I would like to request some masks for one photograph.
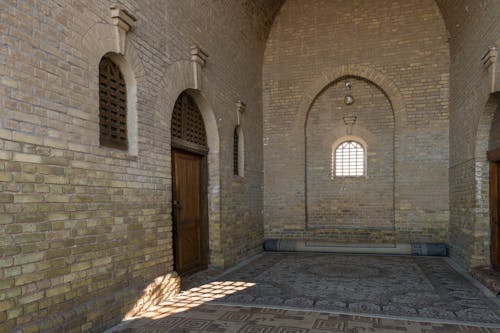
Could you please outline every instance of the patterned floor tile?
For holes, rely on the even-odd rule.
[[[419,322],[360,316],[340,315],[328,313],[256,308],[246,308],[230,306],[205,304],[180,313],[170,315],[162,319],[151,319],[146,317],[138,318],[107,331],[106,333],[200,333],[204,332],[223,333],[356,333],[372,332],[377,333],[500,333],[500,328],[475,327],[473,326]]]
[[[452,268],[443,258],[433,257],[385,256],[312,253],[267,253],[237,269],[217,278],[217,282],[241,281],[251,285],[239,291],[214,300],[218,304],[237,305],[246,304],[254,306],[279,306],[291,308],[338,311],[396,316],[409,316],[469,322],[500,323],[500,306],[487,297],[466,278]]]
[[[455,271],[443,258],[431,258],[299,253],[268,253],[219,277],[214,277],[215,273],[201,273],[187,283],[189,287],[176,297],[168,300],[135,319],[109,330],[109,333],[158,333],[162,332],[189,333],[211,332],[226,333],[359,333],[363,332],[390,333],[500,333],[500,309],[498,301],[485,295],[465,277]],[[407,318],[415,317],[417,321],[389,319],[386,315]],[[441,324],[430,321],[437,321],[453,321],[457,324]]]

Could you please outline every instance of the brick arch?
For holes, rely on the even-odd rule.
[[[173,63],[165,70],[158,92],[158,96],[154,105],[156,130],[160,131],[161,142],[166,144],[159,148],[165,151],[169,159],[166,165],[171,166],[171,122],[172,114],[175,102],[181,93],[186,91],[195,101],[202,115],[204,121],[209,151],[207,156],[208,160],[208,209],[209,231],[209,260],[211,265],[222,267],[224,264],[222,260],[222,250],[221,243],[214,241],[220,239],[220,174],[219,137],[217,121],[215,115],[209,102],[213,97],[209,91],[204,91],[195,87],[193,67],[191,62],[186,60]],[[168,202],[171,202],[172,185],[169,173],[167,183]],[[204,81],[203,74],[202,75],[202,81]]]
[[[308,162],[307,155],[307,121],[310,110],[317,98],[334,83],[346,77],[353,77],[365,80],[379,88],[386,97],[390,104],[394,115],[393,150],[393,196],[396,197],[398,179],[397,178],[398,165],[396,156],[398,155],[401,149],[398,137],[399,130],[405,126],[407,119],[406,104],[402,95],[395,83],[391,80],[383,73],[371,67],[363,65],[352,64],[337,67],[321,75],[305,90],[303,99],[299,106],[296,121],[297,129],[302,125],[303,131],[302,143],[303,147],[303,174],[304,198],[305,202],[304,211],[305,222],[304,226],[307,231],[309,224],[309,208],[307,204],[308,187],[307,174],[308,171],[307,166]],[[394,231],[396,231],[398,223],[396,215],[396,206],[393,204]]]
[[[500,103],[500,93],[492,94],[485,105],[480,117],[476,130],[476,135],[475,150],[474,154],[476,161],[486,160],[486,153],[489,149],[489,145],[490,135],[491,128],[495,114],[497,108]]]
[[[396,128],[405,125],[407,120],[406,104],[402,95],[396,84],[382,72],[377,70],[372,67],[364,65],[352,64],[337,67],[324,73],[320,76],[305,90],[302,101],[298,108],[297,124],[305,128],[309,111],[317,97],[333,83],[344,77],[358,77],[366,80],[372,83],[382,90],[387,97],[393,109]]]
[[[97,67],[102,56],[108,53],[114,53],[122,55],[132,68],[134,72],[135,79],[139,82],[143,82],[146,78],[146,73],[144,65],[133,42],[128,38],[125,49],[123,53],[119,48],[116,41],[115,26],[110,24],[96,23],[79,39],[78,43],[72,43],[72,45],[82,45],[84,53],[89,62],[91,69],[95,66]]]
[[[129,40],[123,53],[121,52],[116,41],[115,27],[111,24],[95,23],[82,37],[77,37],[72,41],[71,45],[81,45],[81,49],[84,57],[87,61],[87,67],[89,86],[97,88],[90,90],[90,100],[94,102],[86,106],[82,106],[88,108],[87,112],[94,117],[96,126],[98,126],[98,122],[99,98],[98,82],[99,64],[103,56],[108,56],[118,65],[124,76],[127,88],[127,109],[128,119],[127,130],[129,133],[129,154],[136,157],[139,153],[138,138],[138,117],[139,111],[146,108],[145,103],[147,99],[143,95],[145,92],[144,86],[146,85],[146,73],[144,65],[134,44]],[[98,137],[96,136],[94,145],[98,145]]]

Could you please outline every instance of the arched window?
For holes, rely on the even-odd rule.
[[[99,67],[99,105],[100,145],[124,150],[128,150],[127,121],[127,91],[125,81],[119,67],[108,57],[103,57],[100,62]]]
[[[235,126],[233,141],[233,174],[242,177],[244,176],[244,137],[243,132],[241,126]]]
[[[344,141],[337,145],[332,155],[332,177],[361,177],[366,175],[366,151],[362,144],[356,141],[348,140],[349,141]]]

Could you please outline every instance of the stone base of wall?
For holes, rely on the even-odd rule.
[[[426,243],[447,243],[447,238],[446,231],[441,229],[421,228],[417,230],[399,230],[397,226],[394,228],[381,229],[369,228],[333,228],[298,230],[281,230],[268,228],[265,233],[265,239],[302,239],[322,241],[344,244],[384,244],[407,243],[413,243],[417,242]]]
[[[382,244],[386,243],[393,244],[397,242],[396,232],[392,229],[388,229],[384,230],[380,229],[371,229],[359,228],[355,229],[343,228],[331,228],[327,229],[297,230],[288,230],[275,232],[269,231],[265,233],[265,238],[288,239],[306,239],[312,241],[317,240],[326,241],[334,243],[352,244],[354,243],[358,244],[375,243]]]
[[[104,295],[89,302],[72,307],[68,310],[49,315],[41,321],[30,323],[26,326],[18,327],[19,332],[53,332],[57,331],[94,332],[100,332],[112,326],[117,324],[124,319],[131,317],[145,311],[151,306],[156,305],[168,298],[176,294],[180,291],[180,279],[175,272],[157,277],[155,280],[145,287],[139,284],[128,286],[111,294]]]
[[[264,247],[265,251],[304,252],[319,252],[342,253],[376,254],[387,254],[410,255],[413,247],[409,244],[394,244],[388,243],[384,244],[376,243],[334,243],[326,241],[318,240],[282,239],[268,239],[264,241]]]

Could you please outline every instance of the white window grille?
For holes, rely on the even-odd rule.
[[[361,144],[355,141],[350,140],[342,142],[338,145],[332,155],[332,168],[334,177],[360,177],[365,176],[365,149]]]

